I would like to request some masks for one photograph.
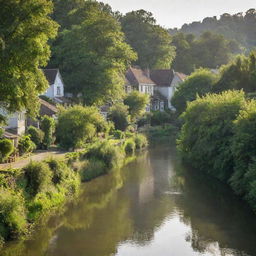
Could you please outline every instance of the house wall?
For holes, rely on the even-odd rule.
[[[162,95],[167,99],[168,103],[168,108],[170,109],[172,108],[171,103],[171,101],[170,103],[172,97],[173,97],[174,92],[174,88],[172,87],[163,87],[157,86],[156,88],[161,94]]]
[[[58,71],[54,84],[50,85],[50,86],[47,90],[44,95],[50,98],[64,97],[64,84],[63,84],[61,76],[59,72]],[[60,92],[58,95],[58,88],[60,88]]]

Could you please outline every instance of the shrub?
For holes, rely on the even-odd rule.
[[[103,161],[106,166],[106,167],[110,169],[114,167],[119,166],[120,161],[123,159],[123,155],[119,148],[111,144],[107,141],[103,141],[105,142],[100,142],[92,146],[88,151],[86,155],[89,159],[95,159]]]
[[[197,70],[188,77],[187,80],[182,83],[178,88],[173,97],[171,101],[173,106],[175,107],[179,115],[180,114],[186,109],[187,105],[187,103],[195,100],[197,96],[203,96],[208,93],[211,92],[213,86],[217,79],[217,76],[210,71],[211,70],[204,69],[201,69]]]
[[[26,229],[27,231],[26,215],[24,200],[22,196],[16,191],[16,192],[6,189],[1,188],[0,191],[0,237],[2,237],[6,240],[8,240],[16,238],[26,233]]]
[[[31,139],[37,147],[37,148],[41,148],[44,137],[44,132],[37,128],[32,126],[30,126],[27,131],[27,132]]]
[[[148,146],[148,141],[146,137],[147,136],[145,136],[142,134],[136,134],[135,137],[134,142],[135,140],[136,149],[142,149]]]
[[[117,139],[124,139],[125,137],[125,135],[122,131],[118,130],[114,130],[113,132],[113,136]]]
[[[232,138],[234,133],[233,130],[233,122],[237,117],[240,111],[244,106],[245,102],[244,93],[237,91],[227,91],[219,95],[217,94],[210,94],[196,100],[188,104],[186,111],[182,115],[184,122],[178,141],[178,148],[182,155],[184,160],[188,161],[194,167],[208,172],[223,181],[227,181],[233,173],[233,159],[231,149]]]
[[[134,154],[136,146],[136,145],[133,139],[128,139],[127,141],[126,139],[124,146],[124,150],[126,154],[126,155],[130,155]]]
[[[64,110],[60,112],[58,119],[57,128],[57,139],[61,147],[68,149],[73,148],[71,149],[82,147],[86,142],[91,140],[95,136],[97,132],[104,132],[108,129],[108,124],[103,117],[96,108],[92,107],[83,107],[78,105]]]
[[[48,165],[44,162],[31,162],[30,164],[23,168],[26,181],[26,189],[30,195],[34,196],[38,193],[44,191],[46,191],[48,186],[52,184],[52,182],[53,174]]]
[[[168,123],[172,122],[171,121],[171,115],[168,113],[164,111],[165,112],[158,111],[154,111],[152,114],[151,121],[151,125],[153,126],[162,125]]]
[[[110,119],[114,124],[116,130],[118,130],[125,131],[129,125],[130,121],[129,113],[128,111],[128,107],[122,104],[119,104],[112,106],[110,109],[109,117]]]
[[[30,136],[27,136],[26,135],[22,136],[19,140],[18,147],[20,154],[24,154],[29,153],[36,149],[36,145],[34,143],[30,138]]]
[[[81,177],[82,181],[89,181],[95,178],[105,174],[110,170],[108,169],[103,161],[98,159],[91,159],[83,169],[82,169],[81,173]]]
[[[54,137],[53,137],[55,130],[55,120],[51,117],[45,115],[42,120],[40,126],[41,124],[41,128],[44,133],[43,144],[43,146],[47,149],[51,146],[54,141]]]
[[[13,142],[11,140],[5,139],[1,139],[0,142],[0,162],[4,161],[5,160],[13,153],[14,149]]]

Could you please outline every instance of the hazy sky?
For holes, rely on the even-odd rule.
[[[240,12],[244,12],[251,8],[256,8],[256,0],[99,0],[101,1],[110,4],[114,10],[118,10],[123,13],[133,10],[144,9],[153,13],[158,23],[168,28],[179,27],[185,23],[189,23],[193,21],[197,21],[201,20],[206,17],[214,16],[218,16],[224,13],[228,13],[233,14]]]

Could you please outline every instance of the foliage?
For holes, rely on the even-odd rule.
[[[29,153],[36,149],[36,145],[34,143],[31,139],[30,136],[25,135],[23,136],[19,139],[18,148],[21,155]]]
[[[141,93],[138,91],[133,91],[128,95],[126,96],[124,100],[124,104],[128,106],[129,113],[131,117],[132,120],[135,120],[140,117],[144,114],[146,110],[146,106],[148,105],[150,100],[148,95],[146,94]]]
[[[120,19],[123,30],[126,36],[127,41],[138,54],[138,61],[135,63],[144,68],[169,68],[175,54],[174,48],[171,44],[172,39],[167,30],[158,25],[156,25],[156,21],[151,13],[144,10],[140,10],[134,11],[128,13]]]
[[[42,119],[40,124],[41,128],[44,133],[43,144],[46,149],[47,149],[51,146],[54,141],[53,134],[54,136],[55,128],[55,120],[53,118],[46,115],[42,118]]]
[[[139,149],[140,150],[148,146],[148,141],[145,135],[141,134],[136,134],[134,139],[136,147],[136,149]]]
[[[85,1],[81,6],[79,2],[79,8],[70,10],[70,4],[67,9],[68,13],[62,13],[63,16],[69,16],[68,24],[68,29],[62,31],[53,46],[53,56],[51,66],[58,66],[61,70],[64,81],[67,86],[66,90],[79,96],[82,103],[89,105],[95,104],[100,105],[122,97],[123,91],[123,87],[124,81],[122,76],[132,61],[136,59],[136,55],[128,44],[124,40],[124,35],[121,30],[121,26],[117,21],[109,12],[102,8],[101,4],[95,1]]]
[[[29,194],[33,196],[36,196],[39,192],[43,192],[47,190],[47,188],[51,183],[52,178],[53,176],[51,171],[49,167],[46,163],[42,162],[32,162],[24,168],[24,174],[26,181],[26,189]]]
[[[0,38],[0,71],[0,102],[3,103],[5,108],[11,112],[26,109],[31,114],[35,114],[38,107],[38,95],[46,90],[48,83],[41,69],[39,68],[46,65],[50,55],[50,49],[47,41],[55,37],[57,30],[57,24],[49,16],[53,8],[52,2],[45,0],[28,0],[26,1],[1,1],[0,18],[1,29]]]
[[[81,180],[86,182],[91,180],[102,175],[106,174],[109,170],[110,169],[107,169],[105,164],[104,161],[103,161],[99,159],[91,159],[85,166],[82,171],[81,174]]]
[[[12,154],[14,150],[14,146],[12,141],[8,139],[0,139],[0,162],[1,162],[5,160]]]
[[[136,147],[136,146],[135,142],[133,138],[129,138],[131,139],[127,139],[124,144],[124,150],[127,156],[128,155],[133,155],[135,151]]]
[[[26,233],[27,228],[26,217],[26,211],[24,205],[24,200],[20,193],[15,192],[8,189],[0,188],[0,237],[2,237],[7,240],[8,239],[14,239]]]
[[[219,92],[231,89],[241,90],[242,89],[246,92],[255,92],[256,88],[256,54],[255,52],[251,52],[251,53],[248,57],[241,55],[243,56],[238,56],[235,60],[231,62],[227,65],[222,67],[221,70],[221,76],[219,80],[214,87],[215,92]]]
[[[124,132],[123,132],[119,130],[114,130],[113,132],[113,136],[117,139],[124,139],[125,135]]]
[[[256,126],[256,101],[254,100],[247,103],[245,107],[241,110],[239,115],[237,119],[234,123],[234,136],[232,142],[232,152],[234,159],[234,173],[230,179],[231,185],[235,192],[246,197],[256,210],[256,196],[255,192],[256,172],[256,164],[255,160],[256,153],[255,144],[256,140],[254,135]]]
[[[210,32],[204,32],[198,39],[192,34],[187,34],[179,33],[173,36],[173,44],[176,48],[176,57],[173,63],[172,67],[176,70],[189,74],[199,67],[215,69],[223,64],[227,64],[232,57],[233,54],[241,53],[238,44],[237,47],[234,46],[235,42],[225,39],[224,36]]]
[[[153,112],[152,113],[151,119],[150,121],[152,126],[162,125],[168,123],[172,122],[171,121],[171,117],[170,113],[169,113],[165,111],[161,112],[163,111],[155,111]]]
[[[41,130],[35,127],[31,126],[30,126],[27,131],[27,133],[30,137],[30,138],[32,141],[37,147],[37,148],[41,148],[44,137],[44,132]]]
[[[181,153],[184,160],[189,162],[194,167],[206,171],[221,180],[226,181],[231,177],[233,170],[233,158],[231,149],[232,139],[234,134],[233,129],[233,122],[237,117],[240,111],[244,106],[245,102],[244,93],[237,91],[227,91],[219,95],[217,94],[209,94],[188,104],[186,111],[182,115],[184,122],[178,141],[178,148]]]
[[[201,22],[193,22],[190,24],[184,24],[180,30],[174,29],[169,32],[174,35],[175,33],[180,32],[188,34],[193,34],[198,36],[206,31],[211,31],[215,33],[220,34],[231,40],[235,40],[245,47],[249,49],[255,47],[256,43],[256,9],[250,9],[244,14],[240,12],[236,14],[232,15],[226,13],[222,14],[218,20],[216,16],[212,17],[207,17]]]
[[[99,112],[97,108],[93,107],[84,107],[77,105],[63,110],[59,113],[57,127],[56,131],[57,133],[57,140],[62,147],[67,149],[72,148],[78,148],[82,146],[86,141],[90,141],[96,134],[98,132],[102,132],[106,131],[108,125],[101,114]]]
[[[172,105],[176,108],[178,114],[181,114],[186,109],[187,103],[192,101],[196,99],[197,96],[202,96],[212,91],[212,88],[217,79],[217,76],[210,71],[205,69],[199,69],[190,75],[178,88],[173,97],[171,101]]]
[[[128,111],[128,106],[125,105],[120,103],[118,103],[114,105],[110,108],[109,117],[109,119],[114,123],[115,129],[123,131],[125,131],[129,125],[130,121],[130,119]]]

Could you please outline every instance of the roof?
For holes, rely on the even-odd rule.
[[[155,85],[155,84],[147,74],[146,72],[139,68],[136,68],[130,67],[126,74],[127,81],[128,80],[132,85],[136,84],[137,85],[142,84],[146,84]]]
[[[39,99],[41,104],[40,107],[40,115],[43,115],[41,116],[46,115],[51,116],[55,115],[58,111],[57,107],[56,106],[49,103],[41,99]]]
[[[175,73],[183,82],[187,77],[188,76],[184,74],[179,72],[175,72]]]
[[[154,81],[157,86],[163,87],[167,87],[171,86],[172,81],[174,77],[174,71],[170,69],[161,69],[157,70],[153,70],[150,72],[150,76],[153,81]]]
[[[19,136],[6,131],[4,131],[3,136],[4,138],[11,139],[15,139],[19,138]]]
[[[54,85],[56,77],[59,71],[59,69],[42,69],[46,78],[51,86],[53,83]]]

